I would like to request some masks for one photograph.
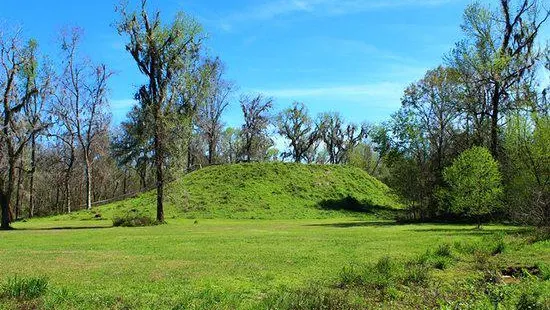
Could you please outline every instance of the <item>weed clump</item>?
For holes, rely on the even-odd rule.
[[[48,285],[48,280],[43,277],[36,277],[22,278],[15,276],[17,277],[8,278],[6,282],[1,286],[1,296],[4,298],[8,298],[20,300],[30,300],[38,298],[44,295],[47,289]]]
[[[113,226],[118,227],[133,227],[152,226],[160,224],[155,220],[149,216],[141,213],[134,209],[129,211],[122,215],[116,216],[113,219]]]
[[[442,257],[452,258],[452,247],[450,244],[446,243],[439,245],[435,252],[435,255]]]
[[[325,289],[318,285],[313,285],[305,288],[296,290],[280,289],[267,296],[262,302],[261,309],[291,309],[295,310],[324,309],[344,310],[353,309],[363,309],[359,305],[355,304],[352,299],[348,296],[346,291]]]
[[[516,309],[521,310],[532,310],[545,309],[541,299],[542,294],[540,290],[530,287],[526,287],[521,293],[516,304]]]

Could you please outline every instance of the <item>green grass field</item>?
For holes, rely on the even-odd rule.
[[[499,309],[515,309],[517,305],[538,306],[541,310],[550,307],[550,241],[532,237],[526,228],[492,225],[476,230],[473,225],[418,224],[401,225],[387,218],[401,207],[387,187],[361,171],[354,168],[273,164],[214,167],[197,171],[170,185],[171,197],[167,205],[167,225],[126,228],[112,226],[112,218],[133,209],[146,215],[154,211],[151,193],[87,211],[15,223],[13,231],[0,232],[0,262],[3,271],[0,275],[0,309],[369,309],[374,308],[389,309],[488,309],[498,300]],[[494,275],[510,268],[517,271],[506,279]]]
[[[390,222],[371,222],[346,218],[318,220],[213,220],[173,220],[162,226],[134,228],[111,228],[108,222],[34,220],[14,225],[18,230],[0,233],[0,260],[4,269],[3,280],[12,277],[48,277],[50,287],[41,306],[72,309],[95,308],[173,308],[180,304],[190,308],[256,308],[263,297],[278,289],[298,289],[313,283],[329,283],[337,278],[343,267],[375,262],[385,255],[404,261],[419,255],[439,244],[482,242],[492,235],[503,232],[514,233],[518,229],[513,227],[491,226],[478,232],[470,226],[442,225],[395,225]],[[499,262],[504,265],[527,266],[550,261],[550,243],[546,241],[503,252]],[[447,270],[434,273],[445,282],[476,276],[469,266],[458,264]]]

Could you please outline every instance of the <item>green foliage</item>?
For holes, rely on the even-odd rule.
[[[40,297],[45,294],[48,286],[48,280],[43,277],[38,278],[32,277],[18,277],[14,277],[8,278],[6,282],[1,286],[1,291],[0,295],[5,298],[12,298],[22,300],[29,300],[34,299]]]
[[[137,210],[134,209],[129,211],[122,215],[115,215],[112,220],[113,226],[118,227],[130,227],[151,226],[156,225],[157,221],[147,215],[142,214]]]
[[[258,309],[303,310],[316,310],[331,309],[335,310],[362,309],[358,304],[354,303],[344,291],[338,291],[326,289],[319,286],[311,286],[297,290],[290,290],[280,289],[267,296],[258,307]]]
[[[348,158],[348,165],[362,169],[366,171],[370,174],[380,179],[388,178],[388,172],[382,160],[381,155],[376,152],[374,147],[366,143],[360,143],[352,149],[349,153]]]
[[[506,243],[503,235],[498,235],[497,239],[493,247],[492,253],[490,254],[494,255],[501,254],[506,250]]]
[[[444,177],[449,186],[448,194],[451,202],[451,210],[455,213],[480,218],[493,212],[500,207],[500,200],[502,195],[501,176],[498,162],[494,160],[490,153],[486,148],[480,147],[474,147],[462,153],[454,162],[453,165],[444,170]]]
[[[541,298],[542,293],[537,286],[530,285],[526,285],[520,295],[516,304],[516,310],[542,310],[547,309],[543,304]]]
[[[509,117],[505,133],[505,147],[507,158],[504,167],[505,176],[507,180],[506,189],[506,196],[510,206],[509,211],[514,218],[524,223],[545,226],[550,225],[550,212],[547,207],[550,202],[550,182],[547,181],[550,174],[550,116],[533,113],[529,115],[516,115]]]
[[[549,262],[545,263],[544,262],[540,262],[535,265],[535,266],[539,271],[539,276],[542,280],[546,281],[550,281],[550,264]]]
[[[436,255],[438,256],[451,258],[452,256],[452,247],[449,243],[445,243],[440,245],[439,245],[435,252]]]
[[[408,285],[417,285],[421,286],[427,284],[430,278],[429,267],[422,263],[414,262],[415,263],[410,263],[406,265],[404,280],[404,283]]]

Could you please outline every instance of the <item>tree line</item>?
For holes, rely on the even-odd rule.
[[[106,65],[95,63],[81,53],[82,29],[68,29],[60,35],[60,58],[52,60],[40,54],[36,40],[24,40],[20,31],[0,32],[2,120],[0,139],[0,202],[2,209],[2,229],[8,229],[14,220],[91,208],[94,202],[154,188],[157,192],[157,221],[164,222],[165,183],[187,172],[208,165],[242,162],[279,160],[321,164],[346,164],[360,167],[389,185],[401,196],[413,219],[436,219],[479,218],[520,219],[533,224],[548,225],[550,193],[550,127],[548,86],[540,85],[540,76],[550,73],[550,55],[548,47],[538,40],[540,30],[548,18],[548,10],[535,0],[501,1],[498,10],[476,3],[466,7],[462,28],[465,35],[444,58],[444,63],[404,90],[401,108],[382,124],[352,124],[335,111],[312,116],[303,103],[296,102],[282,111],[274,111],[274,99],[261,94],[242,94],[238,100],[244,121],[240,127],[227,127],[222,118],[237,92],[237,86],[226,78],[223,62],[218,58],[208,56],[205,50],[206,37],[200,23],[182,12],[169,22],[162,20],[160,12],[149,10],[144,0],[136,10],[122,4],[116,8],[119,15],[115,30],[127,41],[125,47],[146,81],[135,90],[136,103],[120,126],[112,127],[108,101],[108,81],[113,74]],[[462,198],[460,186],[482,188],[481,183],[489,184],[489,188]],[[287,149],[277,150],[275,140],[284,137]]]

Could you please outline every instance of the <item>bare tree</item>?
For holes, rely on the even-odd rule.
[[[241,107],[244,117],[244,123],[241,130],[241,136],[243,141],[242,148],[242,156],[244,161],[249,162],[255,160],[260,160],[264,158],[267,151],[273,143],[267,132],[268,127],[270,123],[270,117],[269,113],[273,105],[273,100],[270,98],[264,98],[261,94],[251,98],[247,96],[243,96],[240,101]]]
[[[283,158],[291,157],[297,163],[303,160],[309,161],[308,158],[311,152],[318,140],[318,131],[313,120],[309,117],[307,109],[303,103],[294,102],[292,107],[285,110],[280,113],[277,118],[278,133],[285,138],[289,140],[291,149],[290,152],[283,153]]]
[[[61,121],[60,125],[64,127],[65,134],[59,136],[64,136],[63,141],[69,148],[69,157],[74,156],[75,148],[74,141],[77,145],[84,165],[86,209],[92,209],[92,167],[94,159],[92,152],[93,145],[98,137],[107,130],[109,122],[109,115],[106,109],[108,103],[106,99],[107,81],[111,75],[104,65],[95,66],[79,57],[78,49],[81,37],[81,29],[74,28],[67,34],[63,34],[61,38],[62,44],[62,50],[64,54],[63,69],[59,82],[56,113]],[[67,166],[72,168],[74,161]]]
[[[32,96],[30,104],[24,106],[26,121],[32,128],[40,129],[31,134],[30,147],[30,153],[29,188],[29,217],[33,217],[35,212],[35,175],[37,167],[37,159],[36,155],[37,149],[37,140],[39,136],[44,134],[46,130],[39,130],[41,129],[45,129],[51,125],[47,111],[53,92],[53,82],[54,74],[49,65],[45,66],[39,71],[35,68],[36,64],[35,62],[32,69],[33,72],[31,82],[37,88],[37,92]]]
[[[434,161],[436,171],[439,171],[437,178],[441,178],[443,169],[449,163],[452,153],[451,146],[453,145],[452,140],[459,121],[457,108],[459,105],[459,97],[460,88],[458,81],[457,72],[451,68],[440,67],[433,70],[429,70],[424,77],[418,82],[411,85],[406,89],[402,102],[404,109],[414,114],[419,116],[418,121],[419,128],[430,144],[433,150],[431,155]]]
[[[365,125],[359,126],[355,124],[350,124],[346,125],[339,113],[325,113],[320,115],[318,122],[319,132],[320,137],[323,142],[328,155],[329,164],[339,164],[344,163],[348,154],[361,140],[365,138],[368,132],[368,127]]]
[[[221,118],[225,109],[226,109],[229,104],[229,97],[236,87],[234,85],[223,78],[224,70],[223,65],[219,59],[214,60],[215,67],[211,76],[211,78],[209,94],[204,104],[199,107],[198,118],[197,122],[200,134],[204,139],[207,145],[207,160],[210,165],[215,163],[219,147],[220,139],[222,132],[223,123]]]

